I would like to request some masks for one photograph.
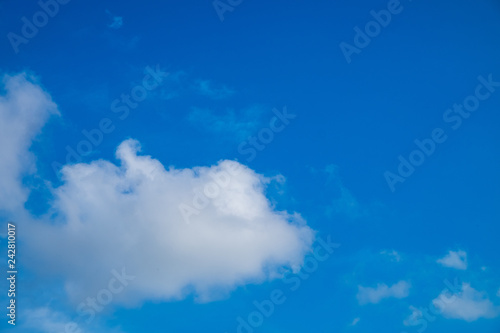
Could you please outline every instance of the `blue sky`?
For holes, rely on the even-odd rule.
[[[200,332],[280,333],[285,332],[497,332],[500,328],[499,203],[500,48],[496,47],[500,32],[500,5],[496,0],[470,1],[323,1],[304,3],[225,0],[217,1],[142,1],[0,1],[0,76],[0,243],[3,249],[2,269],[7,277],[7,221],[15,222],[17,233],[16,327],[2,313],[1,332]],[[7,279],[0,280],[2,309],[9,301]],[[87,298],[97,299],[93,309]]]

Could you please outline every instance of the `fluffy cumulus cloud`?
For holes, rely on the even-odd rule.
[[[372,303],[374,304],[378,303],[382,300],[388,298],[397,298],[399,299],[407,297],[409,294],[409,290],[411,286],[408,282],[404,281],[400,281],[395,284],[391,286],[384,284],[377,284],[376,288],[368,287],[358,286],[358,291],[357,298],[359,303],[362,304]]]
[[[443,266],[452,268],[460,270],[466,270],[467,268],[467,253],[464,251],[460,250],[458,251],[449,251],[447,255],[442,258],[438,259],[437,262]]]
[[[490,301],[485,293],[479,292],[466,283],[463,283],[461,290],[458,294],[450,296],[445,292],[441,294],[435,299],[432,302],[435,307],[440,310],[442,315],[446,318],[459,319],[471,322],[481,318],[492,318],[497,317],[500,313],[499,307],[497,307]]]
[[[30,241],[41,255],[49,260],[44,264],[58,263],[50,268],[68,277],[67,289],[76,300],[107,286],[111,269],[122,270],[137,278],[117,300],[141,301],[147,299],[177,299],[193,291],[203,299],[210,299],[214,291],[228,290],[238,285],[275,276],[285,267],[299,266],[314,240],[313,232],[297,214],[274,211],[264,194],[266,178],[233,161],[223,161],[213,167],[198,167],[191,169],[165,169],[160,162],[149,157],[138,155],[139,143],[128,139],[117,148],[117,157],[121,162],[119,166],[107,161],[100,161],[63,167],[64,184],[53,192],[56,198],[53,207],[58,216],[54,224],[34,224],[32,230],[36,238]],[[229,178],[214,192],[207,191],[209,202],[204,206],[197,206],[197,213],[187,224],[179,208],[191,204],[196,195],[216,184],[213,179],[224,179]],[[52,244],[54,239],[59,239],[57,245]]]
[[[24,73],[15,76],[5,75],[2,80],[3,88],[3,93],[0,97],[0,150],[0,210],[9,211],[17,211],[25,202],[29,194],[28,190],[22,187],[22,177],[28,174],[32,174],[36,171],[34,155],[28,151],[36,135],[40,133],[41,129],[51,114],[58,114],[57,107],[50,97],[38,84],[36,78]]]
[[[314,241],[314,233],[298,214],[275,210],[265,195],[265,187],[271,180],[234,161],[222,161],[213,166],[182,169],[166,168],[158,160],[139,154],[140,146],[136,140],[126,140],[116,150],[117,163],[101,160],[86,164],[65,165],[62,170],[62,185],[53,189],[53,199],[50,210],[45,216],[23,220],[26,251],[31,256],[25,263],[41,274],[48,272],[64,279],[66,290],[72,301],[78,303],[89,297],[113,297],[114,303],[135,304],[148,300],[175,300],[194,294],[203,302],[222,296],[239,285],[263,281],[280,276],[286,270],[299,268]],[[6,79],[6,96],[0,100],[1,137],[12,145],[2,145],[2,161],[0,167],[1,202],[12,215],[21,210],[30,190],[22,186],[21,175],[34,171],[34,158],[29,152],[30,142],[44,124],[50,114],[57,112],[56,106],[42,89],[23,75]],[[185,206],[193,213],[188,224],[185,218]]]

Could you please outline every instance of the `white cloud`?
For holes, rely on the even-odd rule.
[[[266,178],[234,161],[222,161],[216,166],[165,170],[160,162],[148,156],[137,156],[138,142],[128,139],[119,146],[117,154],[121,167],[102,160],[91,163],[66,166],[62,170],[64,184],[54,191],[55,201],[53,207],[58,216],[54,224],[34,224],[31,228],[33,238],[29,241],[41,257],[45,270],[57,272],[67,277],[66,288],[74,300],[80,300],[107,286],[110,270],[125,267],[128,274],[137,277],[122,294],[115,296],[118,302],[139,302],[149,299],[180,299],[193,292],[204,300],[210,300],[214,292],[223,293],[245,283],[260,281],[279,274],[283,268],[300,265],[314,238],[313,232],[298,215],[273,210],[264,194]],[[202,189],[214,179],[226,176],[236,168],[240,170],[237,176],[231,176],[229,183],[188,225],[183,219],[178,207],[182,203],[192,204],[194,189]]]
[[[54,198],[48,215],[34,219],[27,216],[23,206],[30,190],[21,186],[21,176],[34,170],[34,158],[29,150],[32,139],[38,133],[50,114],[57,112],[57,107],[43,90],[24,75],[6,78],[6,95],[0,99],[1,138],[11,144],[1,146],[0,173],[0,201],[11,217],[21,212],[26,247],[25,251],[30,254],[25,263],[41,275],[62,277],[65,281],[65,288],[72,301],[78,303],[111,287],[113,269],[135,277],[122,292],[114,295],[113,303],[135,304],[148,300],[167,300],[180,299],[193,294],[204,302],[224,295],[241,284],[261,282],[279,276],[286,270],[301,265],[314,240],[314,231],[307,226],[299,214],[275,210],[265,195],[265,187],[271,180],[234,161],[222,161],[213,166],[182,169],[165,169],[160,162],[148,156],[138,156],[139,142],[128,139],[118,147],[116,154],[119,166],[103,159],[89,164],[66,165],[62,170],[62,185],[52,190]],[[194,204],[195,191],[222,179],[236,169],[239,170],[210,202],[193,217],[191,224],[186,224],[179,209],[181,203]]]
[[[51,114],[58,114],[57,107],[52,101],[51,97],[38,86],[35,78],[24,73],[14,76],[4,75],[2,82],[5,93],[0,98],[0,142],[3,142],[0,146],[0,210],[13,211],[21,209],[28,198],[29,191],[21,186],[22,177],[27,174],[32,174],[36,171],[34,155],[29,151],[32,141],[41,129]]]
[[[481,318],[493,318],[499,315],[499,308],[494,306],[485,293],[479,292],[466,283],[462,283],[462,288],[460,293],[448,296],[449,292],[444,291],[435,299],[432,302],[436,308],[440,310],[442,315],[446,318],[455,319],[459,319],[471,322]]]
[[[499,297],[500,297],[500,289],[498,290],[496,295]]]
[[[437,263],[441,264],[443,266],[453,268],[460,270],[466,270],[467,268],[467,253],[464,251],[461,250],[457,251],[449,251],[447,255],[442,258],[437,260]]]
[[[389,287],[385,284],[377,284],[376,288],[368,287],[358,286],[358,291],[357,298],[359,303],[362,304],[372,303],[374,304],[379,303],[382,299],[389,298],[397,298],[399,299],[407,297],[409,294],[410,284],[405,281],[401,281]]]

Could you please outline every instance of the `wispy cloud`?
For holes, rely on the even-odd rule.
[[[52,310],[48,307],[38,307],[40,308],[30,309],[26,310],[24,314],[26,320],[22,326],[26,328],[32,329],[36,329],[38,331],[46,333],[61,332],[66,332],[66,326],[70,327],[72,324],[68,317],[61,313]]]
[[[413,306],[410,306],[411,314],[403,321],[403,325],[408,326],[415,326],[419,324],[418,320],[423,316],[423,311]]]
[[[112,29],[116,29],[114,30],[120,29],[123,25],[123,19],[122,17],[113,15],[109,10],[106,10],[106,12],[111,19],[112,21],[107,25]]]
[[[195,80],[195,89],[202,95],[215,99],[223,99],[232,96],[235,92],[235,91],[223,85],[216,87],[213,82],[209,80]]]
[[[165,99],[180,98],[188,98],[191,103],[195,99],[199,99],[199,96],[207,97],[214,100],[220,100],[228,98],[235,94],[235,90],[232,89],[223,84],[215,83],[213,80],[194,78],[192,74],[182,70],[172,70],[169,79],[170,84],[166,84],[162,92],[162,97]]]
[[[356,317],[349,325],[350,326],[355,326],[359,323],[360,319],[360,317]]]
[[[446,255],[442,258],[438,259],[437,262],[443,266],[460,270],[466,270],[467,268],[467,253],[464,251],[460,250],[458,251],[449,251],[447,255]]]
[[[369,303],[376,304],[382,300],[388,298],[397,298],[399,299],[407,297],[409,294],[409,290],[411,286],[409,282],[403,281],[399,281],[399,282],[389,287],[388,285],[384,284],[377,284],[376,288],[368,287],[358,286],[358,292],[357,297],[359,304],[365,304]]]
[[[20,324],[19,329],[27,329],[28,332],[53,333],[73,332],[78,333],[86,333],[90,332],[95,333],[124,333],[119,326],[117,327],[104,327],[102,324],[94,322],[90,324],[83,320],[74,321],[65,313],[55,310],[48,306],[43,306],[39,307],[22,309],[21,316],[26,319]]]
[[[333,164],[326,166],[325,171],[328,176],[327,183],[333,184],[336,188],[337,192],[337,196],[334,198],[332,203],[327,207],[326,211],[327,215],[340,214],[352,219],[356,219],[367,215],[366,211],[347,187],[345,187],[339,175],[339,167]]]
[[[220,111],[216,112],[210,109],[192,108],[191,112],[188,116],[188,120],[198,127],[206,131],[216,133],[221,133],[239,140],[245,139],[254,132],[258,128],[262,121],[262,116],[264,113],[264,108],[260,106],[256,105],[240,110],[234,110],[230,109],[225,111]]]
[[[401,260],[401,257],[399,253],[397,251],[393,250],[383,250],[379,253],[382,255],[389,257],[391,261],[398,262],[402,261]]]

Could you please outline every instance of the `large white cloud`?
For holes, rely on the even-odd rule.
[[[107,286],[107,282],[112,276],[109,272],[124,267],[127,273],[136,277],[124,293],[117,296],[116,300],[129,301],[180,298],[193,291],[204,299],[210,298],[214,291],[226,290],[251,281],[258,281],[279,274],[282,266],[294,267],[300,265],[314,238],[312,230],[306,226],[298,215],[274,211],[264,194],[264,185],[268,180],[236,162],[224,160],[215,166],[165,170],[160,162],[149,157],[137,155],[138,141],[128,140],[120,145],[117,151],[120,166],[104,161],[66,166],[63,170],[64,185],[55,190],[54,212],[58,216],[53,225],[33,224],[32,234],[37,237],[29,241],[47,263],[49,271],[58,272],[67,277],[67,290],[75,300],[90,295]],[[187,224],[178,208],[183,203],[190,203],[195,195],[194,188],[202,189],[215,178],[233,173],[233,169],[239,169],[238,174],[230,177],[229,184],[220,189],[220,193]]]
[[[460,292],[449,297],[446,290],[431,302],[439,309],[445,318],[460,319],[471,322],[481,318],[494,318],[500,314],[500,308],[495,306],[488,298],[486,294],[478,291],[471,287],[470,284],[464,283],[463,284]]]
[[[40,131],[50,115],[58,113],[56,104],[52,102],[51,98],[38,84],[36,78],[24,73],[13,76],[7,75],[2,77],[3,91],[0,97],[0,211],[19,212],[28,197],[29,191],[22,186],[22,177],[27,174],[36,172],[34,155],[29,151],[32,141]]]
[[[136,140],[125,140],[117,149],[118,164],[103,160],[85,164],[66,165],[62,170],[62,185],[52,190],[54,197],[49,214],[36,219],[28,218],[23,207],[30,190],[22,185],[21,176],[34,172],[34,157],[29,151],[30,143],[51,114],[58,112],[49,95],[25,74],[5,79],[6,96],[0,99],[0,137],[5,144],[1,145],[0,179],[2,208],[10,212],[10,216],[23,216],[24,251],[30,255],[25,262],[40,274],[44,272],[63,278],[70,299],[78,303],[105,291],[116,289],[116,272],[124,272],[135,279],[126,283],[126,288],[112,296],[116,303],[135,304],[148,300],[163,300],[178,299],[194,294],[202,300],[210,300],[246,283],[260,282],[280,275],[284,270],[300,266],[314,239],[314,234],[299,214],[276,211],[264,193],[269,179],[234,161],[221,161],[217,165],[184,169],[164,168],[160,162],[148,156],[138,156],[139,144]],[[195,212],[187,224],[180,208],[187,206]],[[203,203],[198,205],[201,191],[210,199],[203,197]]]
[[[222,161],[216,166],[165,170],[160,163],[149,156],[138,156],[139,143],[129,139],[120,145],[117,151],[120,167],[104,160],[64,167],[63,172],[64,185],[53,191],[56,199],[52,207],[57,216],[54,224],[33,224],[32,234],[37,236],[30,241],[50,270],[67,276],[67,290],[76,301],[107,286],[111,269],[121,270],[124,266],[127,273],[137,278],[116,299],[124,302],[151,299],[181,298],[192,291],[203,299],[210,299],[214,292],[221,292],[252,281],[258,281],[278,275],[282,268],[299,266],[314,240],[313,232],[298,215],[274,211],[264,194],[264,186],[268,179],[233,161]],[[231,175],[228,184],[195,216],[189,225],[183,218],[178,206],[184,203],[191,203],[198,187],[200,191],[215,178]]]

